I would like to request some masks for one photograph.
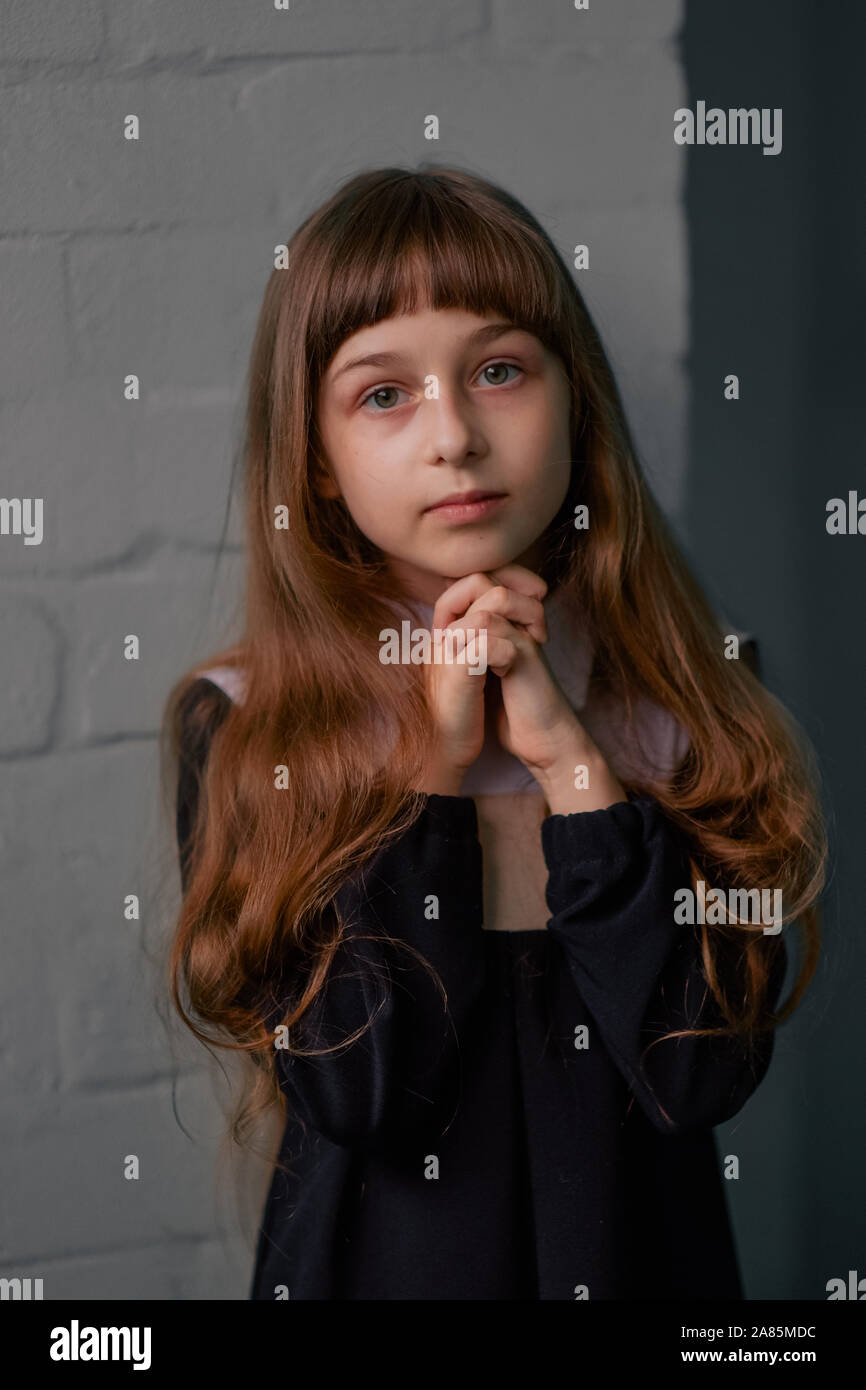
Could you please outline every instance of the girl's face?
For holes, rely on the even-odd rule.
[[[560,361],[532,334],[509,325],[500,315],[480,317],[462,310],[425,310],[396,316],[357,331],[342,343],[325,371],[317,404],[317,420],[330,474],[315,482],[321,496],[341,496],[360,531],[382,551],[398,590],[431,605],[455,579],[516,561],[536,570],[541,561],[541,537],[567,495],[571,468],[569,426],[570,390]],[[430,509],[449,495],[474,490],[502,494],[499,500],[477,513]]]

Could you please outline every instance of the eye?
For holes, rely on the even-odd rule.
[[[505,369],[521,373],[523,369],[513,364],[505,362],[494,362],[482,369],[480,375],[487,376],[487,384],[496,386],[506,384],[503,380],[492,381],[487,374]]]
[[[376,388],[367,394],[361,401],[360,406],[362,408],[366,407],[367,403],[380,397],[386,396],[390,393],[399,393],[399,388],[389,386]],[[378,409],[367,413],[386,413],[391,406],[387,405],[384,410]],[[377,401],[377,405],[382,405],[382,401]],[[391,405],[395,404],[392,401]]]
[[[376,409],[371,409],[366,413],[386,413],[400,403],[392,398],[400,393],[399,387],[386,386],[373,389],[364,396],[358,407],[365,410],[370,402],[375,402]],[[504,361],[488,364],[478,375],[486,375],[486,385],[496,386],[507,384],[509,378],[497,380],[491,380],[489,374],[503,371],[523,374],[523,369],[515,365]],[[381,399],[390,395],[392,399],[388,401]]]

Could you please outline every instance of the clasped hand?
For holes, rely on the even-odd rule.
[[[434,606],[433,629],[486,630],[487,674],[478,677],[463,661],[428,666],[429,693],[438,729],[440,762],[463,774],[481,753],[485,731],[485,710],[494,717],[496,734],[503,748],[517,758],[539,779],[549,774],[557,764],[591,742],[551,672],[541,646],[549,637],[542,600],[548,589],[543,579],[523,566],[512,564],[487,572],[476,572],[461,578],[444,591]]]

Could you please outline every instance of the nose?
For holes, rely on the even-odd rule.
[[[425,461],[435,465],[443,462],[456,465],[483,455],[487,446],[473,404],[462,391],[447,384],[440,378],[433,376],[426,389],[431,395],[426,395],[419,416],[424,434],[423,450]]]

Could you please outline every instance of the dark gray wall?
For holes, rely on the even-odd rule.
[[[689,147],[686,194],[691,264],[691,418],[684,537],[699,572],[730,620],[759,634],[765,682],[796,715],[814,742],[824,771],[834,844],[822,966],[797,1016],[781,1030],[771,1074],[740,1119],[716,1132],[720,1152],[741,1155],[741,1179],[728,1184],[749,1298],[826,1298],[826,1281],[854,1269],[866,1276],[866,1205],[862,1196],[866,1119],[863,1073],[864,918],[859,874],[864,851],[864,741],[866,536],[828,536],[825,527],[827,500],[856,488],[866,497],[864,305],[864,221],[862,62],[866,23],[864,7],[731,0],[723,6],[692,1],[681,38],[690,105],[783,107],[783,149],[776,157],[751,147]],[[740,375],[741,400],[724,401],[722,379],[731,371]]]

